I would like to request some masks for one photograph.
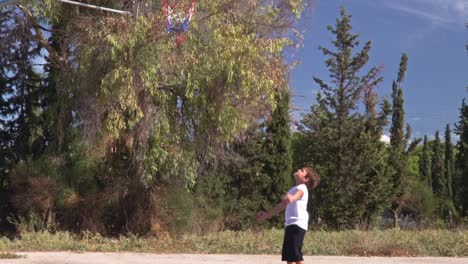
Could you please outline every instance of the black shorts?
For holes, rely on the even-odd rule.
[[[298,226],[296,225],[290,225],[286,227],[282,250],[282,261],[295,262],[299,261],[303,261],[303,257],[302,250],[304,238],[306,231]]]

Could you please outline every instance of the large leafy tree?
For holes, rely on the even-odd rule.
[[[326,65],[330,73],[330,82],[326,82],[321,79],[314,77],[315,82],[320,86],[320,91],[317,97],[317,103],[311,107],[311,112],[303,117],[301,130],[304,138],[301,143],[309,150],[310,162],[317,168],[322,177],[318,200],[321,217],[328,223],[336,228],[349,227],[368,222],[376,215],[389,200],[387,189],[389,184],[388,169],[383,161],[376,158],[383,154],[384,146],[379,140],[383,127],[386,123],[389,110],[388,101],[383,104],[383,110],[379,114],[375,109],[378,100],[372,89],[383,79],[379,76],[380,67],[371,67],[368,72],[361,74],[368,62],[371,43],[366,41],[364,47],[359,48],[358,36],[351,33],[351,16],[346,13],[345,9],[341,7],[341,17],[336,20],[336,25],[327,27],[335,38],[332,42],[334,50],[322,47],[319,48],[327,58]],[[365,105],[365,112],[359,112],[358,107],[361,103]]]
[[[276,104],[275,97],[284,91],[288,67],[282,57],[284,49],[292,43],[290,29],[304,8],[303,1],[293,0],[266,1],[198,0],[196,18],[192,21],[186,42],[176,46],[175,36],[164,32],[165,19],[159,1],[151,1],[139,16],[127,17],[74,6],[66,6],[58,1],[44,0],[40,1],[19,1],[16,12],[25,16],[32,25],[34,38],[48,54],[47,89],[51,103],[47,110],[53,158],[58,169],[42,170],[40,175],[50,175],[53,170],[55,184],[62,186],[55,204],[71,222],[77,222],[80,227],[90,225],[100,229],[110,226],[139,232],[150,227],[155,217],[141,217],[146,212],[154,212],[160,199],[156,190],[169,185],[179,187],[182,192],[190,191],[196,182],[207,176],[231,147],[230,143],[253,123],[265,117]],[[125,9],[134,1],[102,1],[110,7]],[[79,197],[80,206],[68,203],[72,197]],[[44,33],[52,30],[52,39],[48,42]],[[75,211],[81,206],[87,217]],[[110,200],[108,205],[99,204],[100,200]],[[98,203],[90,207],[89,198]],[[180,6],[190,2],[181,1]]]

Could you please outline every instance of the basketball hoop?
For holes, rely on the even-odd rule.
[[[190,22],[195,11],[195,0],[191,0],[190,6],[189,6],[183,11],[178,11],[180,12],[175,11],[176,5],[171,5],[165,0],[163,0],[163,7],[164,13],[166,17],[166,32],[176,34],[176,43],[178,47],[186,38],[183,34],[188,32],[189,28]]]

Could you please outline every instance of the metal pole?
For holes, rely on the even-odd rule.
[[[82,3],[68,0],[58,0],[64,3],[86,7],[100,10],[104,11],[117,13],[125,15],[132,15],[132,13],[128,11],[123,11],[99,6]],[[5,6],[17,4],[20,1],[18,0],[7,0],[3,2],[0,2],[0,8],[4,7]]]
[[[86,7],[100,10],[105,11],[117,13],[125,15],[132,15],[131,12],[118,10],[99,6],[82,3],[68,0],[58,0],[64,3]]]
[[[6,0],[8,1],[4,1],[0,2],[0,8],[1,8],[8,5],[12,5],[16,4],[19,0]]]

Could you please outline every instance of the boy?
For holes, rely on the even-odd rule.
[[[319,184],[319,176],[311,167],[303,167],[294,173],[295,184],[285,195],[282,200],[275,208],[268,212],[260,212],[256,215],[258,220],[264,221],[276,215],[286,208],[285,217],[285,234],[283,242],[282,255],[282,261],[287,261],[288,264],[304,264],[302,250],[304,237],[308,227],[308,214],[307,210],[308,194],[308,189],[314,189]]]

